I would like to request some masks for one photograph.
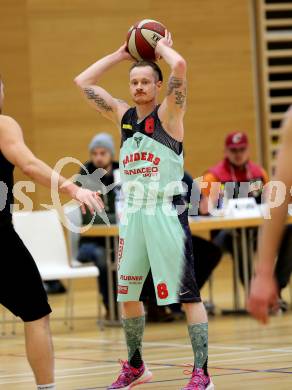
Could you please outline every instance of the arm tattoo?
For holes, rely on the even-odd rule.
[[[186,100],[186,89],[183,90],[185,91],[181,91],[177,90],[175,92],[175,103],[181,108],[183,108]]]
[[[113,111],[112,107],[109,105],[107,103],[102,97],[94,92],[93,88],[84,88],[84,92],[86,96],[89,100],[93,100],[97,106],[98,107],[106,112]]]
[[[174,77],[170,77],[169,82],[168,80],[167,96],[171,95],[175,89],[177,89],[184,85],[184,80],[180,78]]]

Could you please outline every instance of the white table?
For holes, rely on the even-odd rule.
[[[190,217],[190,228],[193,235],[195,235],[200,232],[209,232],[213,230],[217,230],[228,229],[232,230],[233,238],[234,262],[234,271],[235,275],[234,282],[234,311],[240,311],[239,277],[239,270],[238,251],[236,239],[236,230],[239,229],[241,233],[241,241],[243,261],[244,286],[245,290],[245,305],[248,296],[249,288],[248,259],[248,253],[252,258],[253,249],[247,235],[248,228],[255,227],[260,227],[263,223],[264,219],[261,217],[244,218],[222,217],[211,217]],[[114,247],[115,253],[117,253],[118,247],[118,242],[119,230],[118,225],[113,225],[109,226],[105,225],[94,225],[80,235],[86,237],[105,237],[107,258],[109,297],[109,303],[110,321],[116,321],[115,308],[114,285],[114,278],[113,274],[116,270],[116,262],[112,262],[110,239],[113,236],[115,244]],[[287,223],[292,224],[292,216],[287,217]]]

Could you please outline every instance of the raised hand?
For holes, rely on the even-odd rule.
[[[121,57],[122,60],[125,60],[136,61],[130,54],[127,47],[127,42],[125,42],[117,51],[117,52]]]
[[[165,30],[165,37],[164,37],[159,40],[155,49],[155,52],[158,59],[162,57],[161,49],[166,46],[167,47],[171,47],[173,46],[173,42],[171,34],[168,30]]]

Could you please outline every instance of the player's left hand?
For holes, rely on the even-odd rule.
[[[268,323],[269,315],[269,308],[277,308],[278,293],[277,284],[273,276],[264,275],[259,272],[252,281],[251,286],[250,294],[247,307],[248,311],[260,322],[264,324]]]
[[[158,42],[155,49],[156,59],[160,59],[162,57],[162,53],[160,52],[162,47],[164,46],[168,47],[172,47],[173,46],[173,42],[171,34],[168,30],[165,30],[165,37],[161,38]]]

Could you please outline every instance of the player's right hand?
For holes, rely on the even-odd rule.
[[[251,285],[250,294],[247,307],[248,311],[260,322],[264,324],[268,323],[269,315],[269,308],[276,308],[277,304],[278,297],[277,288],[277,284],[273,276],[266,275],[259,272],[252,281]]]
[[[79,188],[74,197],[80,204],[81,209],[83,214],[87,213],[86,212],[86,207],[87,207],[92,215],[93,215],[95,211],[101,212],[104,208],[104,205],[100,197],[99,193],[95,192],[92,191],[87,189]]]
[[[130,54],[127,47],[127,43],[125,42],[117,51],[117,53],[121,56],[122,60],[125,60],[136,61]]]

